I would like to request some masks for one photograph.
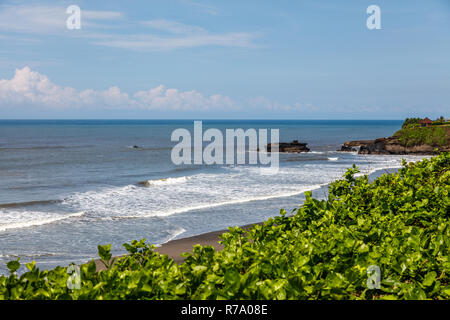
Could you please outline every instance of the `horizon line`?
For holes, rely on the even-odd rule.
[[[181,118],[177,119],[165,118],[149,118],[145,119],[129,118],[66,118],[8,118],[4,119],[0,118],[0,121],[149,121],[153,120],[168,121],[230,121],[402,121],[406,119],[369,119],[365,118],[349,119],[294,119],[281,118],[273,119],[262,118],[258,119],[244,118],[240,119],[226,118]]]

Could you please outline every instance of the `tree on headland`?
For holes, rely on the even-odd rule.
[[[410,125],[415,124],[419,124],[422,119],[420,118],[406,118],[402,125],[402,129],[405,128]]]

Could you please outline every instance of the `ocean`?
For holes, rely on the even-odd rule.
[[[67,265],[72,262],[79,264],[97,257],[97,244],[112,244],[113,255],[125,254],[123,243],[144,238],[151,243],[159,245],[176,238],[181,238],[216,230],[262,221],[279,214],[280,209],[293,210],[303,203],[305,191],[311,190],[316,198],[326,198],[327,184],[343,175],[347,168],[356,163],[362,173],[374,176],[400,168],[402,157],[414,162],[422,158],[418,156],[359,155],[355,153],[343,153],[335,151],[346,141],[390,136],[401,127],[402,121],[353,121],[237,120],[203,120],[204,131],[209,128],[225,129],[272,128],[279,129],[281,142],[289,142],[295,139],[307,143],[312,152],[299,154],[280,154],[280,169],[276,175],[262,175],[256,165],[174,165],[171,160],[171,151],[176,142],[171,142],[171,133],[179,127],[193,131],[193,120],[0,120],[0,273],[7,273],[5,262],[21,257],[21,264],[35,260],[39,269]]]

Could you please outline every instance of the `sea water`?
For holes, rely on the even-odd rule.
[[[177,143],[171,141],[171,133],[179,127],[193,131],[193,121],[187,120],[52,120],[1,120],[0,125],[0,273],[7,273],[5,262],[21,257],[23,263],[35,260],[39,268],[46,268],[84,262],[97,257],[96,248],[98,244],[112,244],[112,251],[116,256],[125,253],[122,243],[144,238],[149,242],[158,245],[174,239],[261,221],[279,214],[280,209],[293,210],[303,203],[305,191],[311,190],[316,198],[326,198],[327,184],[343,175],[346,169],[356,164],[364,174],[378,175],[400,167],[402,158],[412,161],[420,160],[418,156],[361,155],[336,151],[344,141],[368,139],[390,136],[401,127],[402,121],[352,121],[210,120],[203,121],[203,129],[216,128],[224,132],[228,129],[279,129],[281,143],[296,140],[307,143],[312,152],[297,154],[280,154],[280,167],[277,175],[262,175],[256,165],[174,165],[171,160],[171,149]]]

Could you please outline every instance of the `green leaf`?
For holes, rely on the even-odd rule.
[[[112,257],[112,255],[110,251],[111,249],[111,244],[107,244],[109,245],[98,245],[98,254],[101,259],[105,261],[109,261]]]
[[[11,274],[16,272],[20,267],[20,262],[19,264],[20,256],[18,259],[14,261],[10,261],[7,263],[7,267],[9,270]]]
[[[35,261],[30,262],[32,263],[28,263],[27,262],[26,267],[29,271],[33,271],[35,268]]]
[[[443,290],[442,290],[444,294],[448,296],[449,298],[450,296],[450,286],[445,287]]]
[[[124,243],[123,245],[128,252],[132,254],[136,253],[138,249],[134,246],[127,243]]]
[[[203,273],[208,269],[206,266],[194,266],[192,269],[194,274],[197,276],[199,276]]]
[[[433,271],[428,273],[427,273],[422,283],[425,286],[431,286],[434,282],[437,276],[437,273]]]
[[[240,285],[240,275],[238,271],[234,269],[228,269],[225,274],[224,281],[225,279],[225,284],[233,290],[235,291],[239,289]]]

